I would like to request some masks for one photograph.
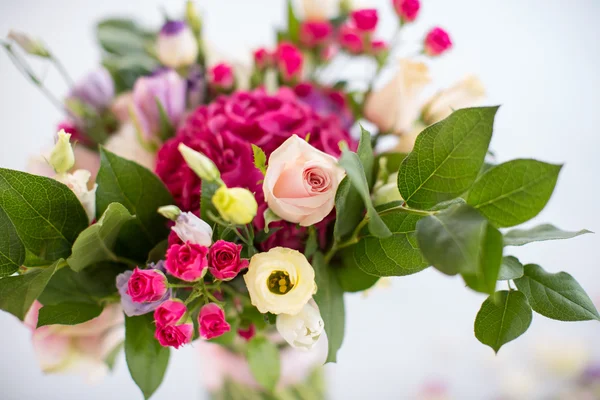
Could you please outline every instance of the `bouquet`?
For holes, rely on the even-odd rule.
[[[159,31],[147,29],[128,19],[104,19],[96,27],[103,54],[102,67],[72,85],[64,100],[52,95],[27,60],[36,56],[54,65],[71,83],[65,68],[45,44],[25,34],[12,31],[2,45],[17,67],[65,114],[53,148],[30,165],[30,173],[0,169],[0,307],[32,326],[35,347],[42,355],[56,340],[76,356],[40,357],[44,371],[57,372],[82,360],[108,369],[123,347],[132,378],[147,399],[158,389],[167,367],[170,351],[197,340],[218,346],[244,360],[261,394],[290,398],[282,375],[283,353],[291,348],[313,353],[326,336],[326,362],[335,362],[344,337],[344,293],[366,291],[384,277],[411,275],[431,267],[446,275],[461,275],[467,288],[487,296],[475,318],[475,337],[496,351],[528,330],[533,311],[553,319],[568,321],[599,320],[600,315],[577,281],[566,272],[554,274],[535,264],[522,265],[509,249],[537,241],[573,238],[589,231],[564,231],[548,223],[529,229],[512,228],[534,218],[549,202],[562,166],[525,158],[497,164],[488,149],[498,107],[476,107],[484,95],[482,84],[472,76],[422,102],[420,93],[430,82],[427,65],[453,46],[449,34],[439,26],[427,32],[415,56],[394,61],[406,45],[377,38],[378,11],[374,9],[355,9],[345,0],[334,15],[328,15],[314,2],[305,0],[301,15],[288,0],[286,28],[277,32],[276,47],[255,49],[251,68],[214,58],[202,32],[202,18],[190,1],[182,17],[167,19]],[[393,0],[399,32],[409,26],[420,13],[420,0]],[[341,68],[351,61],[373,71],[363,79],[345,79]],[[380,86],[382,72],[391,68],[397,74]],[[234,399],[235,382],[220,396]]]

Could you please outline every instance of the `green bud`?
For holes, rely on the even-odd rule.
[[[70,141],[71,135],[62,130],[57,135],[58,139],[50,155],[49,162],[56,172],[60,174],[65,173],[73,167],[75,160],[74,153]]]
[[[200,17],[193,0],[188,0],[186,6],[186,19],[189,26],[192,31],[197,38],[201,34],[202,24]]]
[[[177,147],[184,159],[190,168],[203,180],[209,182],[216,182],[220,180],[220,172],[214,163],[204,155],[196,151],[182,143]]]
[[[398,173],[390,174],[386,181],[379,181],[374,185],[373,192],[373,202],[375,206],[377,206],[388,203],[394,201],[398,201],[403,200],[397,185],[397,179]]]
[[[24,33],[18,32],[11,30],[8,35],[8,39],[13,41],[22,48],[25,52],[29,54],[34,55],[45,58],[50,58],[50,54],[41,41],[34,39],[28,35]]]
[[[158,209],[158,213],[165,217],[165,218],[169,219],[175,222],[181,213],[181,211],[177,206],[171,205],[167,205],[169,206],[163,206]]]

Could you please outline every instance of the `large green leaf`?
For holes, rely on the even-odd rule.
[[[45,268],[34,269],[26,274],[8,277],[0,279],[0,309],[4,310],[14,315],[22,321],[26,315],[34,301],[39,297],[48,282],[54,273],[59,263],[64,261],[60,259],[50,266]]]
[[[530,326],[532,319],[532,311],[527,299],[523,293],[516,291],[498,291],[487,298],[482,305],[475,320],[475,335],[480,342],[489,346],[497,353],[502,346],[522,335]]]
[[[170,348],[161,346],[159,342],[154,338],[155,329],[155,325],[151,314],[134,317],[125,317],[125,355],[129,371],[133,379],[144,395],[145,399],[149,399],[161,384],[168,365],[170,353]]]
[[[88,226],[88,217],[76,196],[69,188],[56,180],[17,171],[0,168],[0,208],[2,212],[0,216],[0,222],[2,229],[3,246],[12,246],[15,251],[13,261],[21,260],[22,254],[19,254],[17,240],[14,230],[28,253],[31,263],[25,260],[24,264],[28,266],[47,265],[59,259],[68,257],[71,252],[71,246],[78,234]],[[7,249],[1,247],[3,254]]]
[[[76,325],[90,320],[99,316],[103,309],[99,304],[83,303],[78,303],[73,302],[69,303],[63,303],[55,305],[48,305],[41,308],[39,312],[37,327],[56,324],[67,325]]]
[[[499,275],[498,276],[498,280],[511,280],[519,278],[524,275],[524,268],[520,261],[516,257],[512,256],[503,257]]]
[[[409,206],[422,209],[428,209],[441,202],[455,198],[465,192],[473,183],[478,175],[484,161],[492,135],[494,118],[498,107],[484,107],[461,109],[456,111],[447,118],[427,128],[418,135],[413,151],[402,162],[398,176],[398,184],[401,195]]]
[[[537,215],[544,207],[548,201],[553,191],[562,166],[550,164],[534,160],[520,159],[507,162],[493,167],[483,174],[475,183],[469,192],[466,202],[476,208],[498,227],[509,227],[525,222]]]
[[[147,48],[154,43],[154,35],[138,26],[133,20],[116,18],[114,19],[107,19],[99,22],[96,27],[96,31],[97,39],[105,51],[121,56],[125,56],[134,53],[146,53]]]
[[[570,239],[581,235],[594,232],[585,229],[577,231],[564,231],[550,224],[544,224],[528,229],[514,229],[505,233],[504,238],[504,242],[505,246],[521,246],[532,242],[552,240]]]
[[[325,263],[322,253],[316,252],[312,260],[312,264],[315,271],[315,279],[318,289],[314,299],[319,307],[320,313],[325,325],[328,341],[328,354],[326,362],[337,362],[337,352],[341,346],[343,341],[345,329],[345,311],[343,295],[343,291],[333,269]]]
[[[344,292],[360,292],[368,289],[377,283],[380,277],[365,273],[357,264],[351,252],[347,251],[342,253],[342,260],[341,265],[334,267],[332,266],[337,276],[339,282]]]
[[[490,293],[494,290],[502,259],[502,234],[474,209],[467,205],[456,205],[437,214],[421,219],[417,224],[417,239],[422,252],[429,263],[442,272],[451,275],[461,273],[469,286],[475,290]]]
[[[280,355],[277,346],[268,339],[258,336],[249,341],[247,349],[247,356],[250,369],[257,382],[268,391],[273,392],[280,377]]]
[[[545,272],[539,265],[529,264],[524,266],[524,276],[514,281],[520,291],[526,295],[532,308],[538,313],[552,319],[567,321],[600,320],[600,316],[595,306],[578,282],[569,274],[564,272],[554,273]]]
[[[115,253],[142,263],[146,260],[149,251],[168,236],[168,230],[163,217],[156,211],[159,207],[175,203],[164,185],[155,174],[136,163],[122,158],[101,147],[101,164],[97,179],[98,186],[96,198],[98,216],[102,215],[111,203],[121,203],[135,218],[122,226],[119,236]]]
[[[100,219],[81,233],[73,245],[72,255],[68,258],[67,262],[72,269],[78,272],[89,266],[102,261],[112,261],[117,262],[118,258],[113,249],[118,237],[120,231],[124,224],[134,218],[123,205],[116,203],[112,203],[108,207]]]
[[[149,75],[159,66],[158,62],[147,55],[140,53],[133,53],[122,56],[114,56],[104,57],[101,64],[109,71],[114,82],[116,93],[122,93],[131,90],[138,78]]]
[[[383,213],[382,218],[393,234],[389,238],[381,239],[369,234],[366,229],[361,232],[362,236],[357,244],[343,252],[343,259],[352,258],[354,264],[368,274],[376,276],[403,276],[413,274],[425,269],[428,265],[421,255],[415,234],[417,221],[423,217],[401,211]]]
[[[11,220],[2,208],[0,208],[0,231],[2,238],[0,241],[0,278],[11,275],[18,270],[19,267],[23,265],[26,257],[26,250]]]
[[[294,11],[293,0],[287,0],[287,10],[288,36],[287,38],[293,42],[298,42],[300,33],[300,22]]]

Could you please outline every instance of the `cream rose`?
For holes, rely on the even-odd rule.
[[[337,164],[337,160],[333,157],[314,148],[304,140],[295,135],[288,139],[270,155],[263,185],[264,195],[270,209],[281,218],[290,222],[298,223],[302,226],[310,226],[323,220],[333,209],[336,191],[345,173]]]
[[[266,252],[257,254],[252,257],[247,272],[244,276],[252,304],[262,313],[270,312],[274,314],[287,314],[294,315],[300,313],[316,291],[315,276],[314,270],[304,255],[296,250],[280,247],[276,247]]]

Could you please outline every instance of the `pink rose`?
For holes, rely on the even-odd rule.
[[[303,44],[308,47],[311,48],[327,43],[332,36],[333,32],[333,28],[332,24],[328,21],[306,21],[301,24],[300,29],[300,39]]]
[[[209,69],[208,78],[209,76],[209,84],[214,88],[221,91],[227,91],[233,88],[235,83],[235,79],[233,69],[229,64],[225,63],[220,63]]]
[[[239,336],[248,341],[253,338],[256,332],[256,329],[254,324],[250,324],[247,328],[239,328],[237,332]]]
[[[337,160],[333,157],[314,148],[304,140],[295,135],[287,140],[269,156],[267,171],[263,183],[264,195],[270,209],[277,215],[286,221],[298,223],[302,226],[314,225],[324,219],[332,210],[334,206],[335,194],[339,184],[344,177],[345,173],[337,164]]]
[[[131,297],[132,301],[139,303],[157,301],[163,297],[167,290],[167,279],[163,273],[154,269],[146,270],[142,270],[136,267],[129,279],[126,293]]]
[[[225,333],[230,331],[231,327],[226,321],[223,309],[215,303],[210,303],[203,306],[200,311],[198,319],[200,336],[204,339],[211,339],[220,336]]]
[[[351,18],[354,25],[360,31],[369,33],[374,31],[377,25],[378,21],[378,14],[376,9],[362,9],[351,12]]]
[[[180,319],[184,316],[187,311],[185,304],[178,300],[172,299],[166,301],[159,306],[154,312],[154,319],[157,326],[174,325],[178,323]]]
[[[424,46],[424,52],[430,56],[438,56],[450,49],[452,46],[452,42],[449,35],[443,28],[435,27],[427,34],[425,39]]]
[[[155,333],[155,337],[163,347],[171,347],[178,348],[185,344],[191,342],[193,336],[194,328],[192,323],[184,323],[186,324],[174,325],[169,325],[157,326]]]
[[[394,0],[393,3],[394,8],[397,14],[400,18],[403,23],[410,22],[414,21],[417,17],[420,9],[420,0]]]
[[[386,42],[382,40],[373,40],[370,47],[370,52],[374,55],[378,55],[383,53],[387,51],[388,50]]]
[[[209,270],[214,277],[219,280],[226,281],[230,280],[236,277],[240,271],[248,266],[248,260],[240,259],[240,253],[243,247],[234,243],[221,240],[219,240],[213,244],[209,252]]]
[[[170,274],[182,280],[189,282],[197,281],[205,276],[208,265],[207,255],[209,251],[207,247],[202,246],[188,242],[182,245],[174,244],[170,246],[166,253],[165,268]]]
[[[258,70],[263,70],[271,66],[273,60],[273,56],[267,49],[263,48],[259,48],[253,52],[253,55],[255,66]]]
[[[361,54],[364,50],[364,45],[362,36],[360,32],[354,27],[350,25],[345,25],[340,28],[339,40],[341,47],[350,53],[355,54]]]
[[[284,81],[291,82],[299,81],[302,76],[302,71],[304,58],[302,52],[297,47],[290,43],[284,42],[279,44],[276,52],[276,56],[279,73],[280,73]]]

